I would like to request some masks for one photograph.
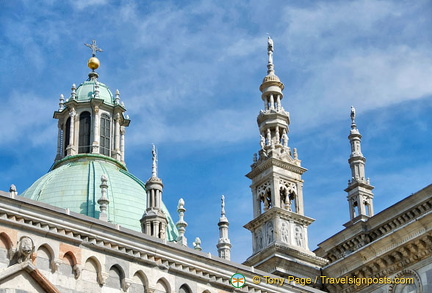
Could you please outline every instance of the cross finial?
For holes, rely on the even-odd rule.
[[[96,52],[103,52],[103,50],[102,49],[97,47],[96,40],[92,40],[92,43],[90,44],[86,44],[85,42],[85,46],[86,46],[92,49],[92,56],[94,57],[96,56]]]

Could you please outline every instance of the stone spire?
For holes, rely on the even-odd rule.
[[[185,234],[185,231],[188,224],[184,220],[184,214],[186,210],[184,207],[185,202],[184,202],[183,198],[180,198],[177,209],[179,215],[179,219],[177,223],[176,224],[177,230],[178,228],[179,235],[177,238],[176,242],[181,245],[186,246],[187,246],[187,239],[184,234]]]
[[[156,149],[154,144],[152,144],[152,177],[158,178],[157,177],[157,156]]]
[[[374,187],[370,183],[369,178],[366,178],[365,171],[365,165],[366,159],[363,155],[361,149],[361,135],[358,129],[355,121],[356,115],[355,108],[351,106],[351,129],[348,138],[350,140],[351,148],[351,154],[348,161],[351,169],[351,178],[348,182],[348,186],[345,190],[348,194],[347,198],[348,198],[350,213],[350,221],[347,225],[352,224],[360,220],[364,220],[374,215],[373,208],[373,195],[372,191]]]
[[[150,179],[146,182],[145,186],[147,194],[147,208],[141,220],[142,232],[148,235],[163,239],[166,237],[167,219],[166,215],[162,209],[162,198],[163,184],[161,179],[157,177],[157,158],[155,145],[152,145],[152,175]]]
[[[108,221],[108,211],[107,213],[109,202],[110,202],[107,196],[107,192],[108,186],[107,182],[108,180],[106,176],[107,175],[102,175],[101,178],[101,186],[100,184],[101,192],[101,197],[99,198],[97,202],[100,206],[100,210],[99,219],[103,221]]]
[[[246,176],[253,181],[251,185],[253,208],[253,219],[244,226],[252,233],[253,255],[247,259],[246,264],[268,272],[283,276],[315,276],[320,273],[316,269],[326,261],[317,257],[308,248],[307,228],[314,220],[304,215],[303,190],[303,183],[302,174],[307,170],[302,167],[296,149],[292,154],[288,138],[290,119],[289,113],[282,106],[284,85],[275,74],[273,59],[274,47],[273,41],[269,36],[267,46],[268,61],[267,66],[267,73],[260,87],[261,95],[264,105],[257,118],[260,137],[260,149],[251,166],[251,170]],[[297,263],[302,263],[306,266],[302,268]]]
[[[230,260],[230,255],[231,245],[228,233],[229,222],[225,214],[225,198],[223,194],[221,197],[221,216],[219,220],[218,227],[219,225],[219,240],[217,245],[218,253],[219,257],[225,259]]]

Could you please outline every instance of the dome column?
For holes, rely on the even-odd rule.
[[[120,148],[121,158],[121,162],[124,162],[125,158],[125,136],[126,128],[123,126],[121,126],[120,129]]]
[[[61,159],[62,157],[62,149],[63,131],[63,126],[60,120],[58,120],[58,127],[57,144],[57,155],[56,153],[55,161],[57,161]]]
[[[94,135],[93,139],[92,148],[92,153],[96,153],[96,154],[100,152],[99,148],[100,144],[100,112],[99,105],[94,105],[93,108],[94,117],[93,130]],[[95,100],[91,101],[94,102]]]
[[[69,138],[68,147],[67,145],[66,152],[67,156],[75,155],[76,154],[75,143],[75,128],[76,121],[75,116],[76,118],[76,112],[74,108],[70,108],[72,109],[69,112],[70,121]]]
[[[113,158],[120,161],[121,160],[120,145],[120,120],[121,116],[118,112],[115,116],[114,120],[115,122],[115,128],[114,139],[115,145],[114,147]]]

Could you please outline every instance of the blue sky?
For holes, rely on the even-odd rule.
[[[367,160],[366,173],[375,187],[374,208],[378,212],[431,183],[432,161],[432,5],[430,1],[134,1],[75,0],[71,1],[1,1],[0,10],[0,190],[6,190],[14,183],[21,193],[50,168],[56,153],[57,124],[51,115],[58,107],[59,94],[69,97],[71,85],[83,82],[89,73],[86,63],[91,53],[83,44],[95,39],[104,52],[100,53],[99,80],[114,90],[119,89],[132,122],[126,133],[126,161],[130,171],[144,181],[151,176],[151,143],[157,144],[159,155],[159,175],[164,181],[164,200],[175,220],[177,200],[182,196],[186,203],[185,219],[189,224],[186,231],[190,247],[196,236],[201,237],[203,250],[216,255],[221,194],[225,194],[227,215],[231,223],[232,259],[242,263],[251,253],[251,235],[243,226],[252,219],[252,202],[249,181],[244,175],[249,172],[253,154],[260,148],[256,117],[263,105],[258,87],[266,73],[266,39],[269,32],[275,43],[274,61],[276,73],[285,85],[283,105],[291,114],[290,146],[297,148],[303,166],[309,170],[304,175],[305,214],[317,220],[309,227],[309,247],[314,250],[318,243],[338,232],[349,219],[345,190],[350,174],[348,162],[349,152],[350,106],[357,108],[357,125],[363,136],[362,147]]]

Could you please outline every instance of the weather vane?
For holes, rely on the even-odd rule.
[[[85,46],[86,46],[92,49],[92,56],[94,57],[96,56],[96,52],[103,52],[103,50],[102,49],[97,47],[96,40],[92,40],[92,43],[90,44],[86,44],[85,42]]]

